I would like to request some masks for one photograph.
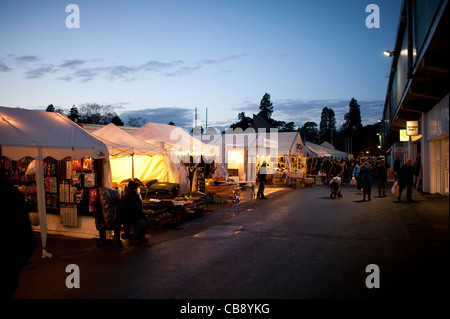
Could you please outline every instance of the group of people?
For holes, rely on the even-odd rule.
[[[369,202],[371,199],[371,191],[374,178],[377,182],[378,188],[378,197],[386,197],[387,167],[385,159],[381,159],[380,161],[371,161],[373,162],[359,160],[355,166],[352,173],[352,179],[354,178],[356,185],[358,191],[363,193],[363,201],[366,201],[366,195]]]
[[[341,177],[343,183],[355,183],[358,192],[362,192],[363,196],[363,201],[371,201],[372,186],[374,181],[376,181],[379,197],[386,197],[387,172],[389,167],[385,159],[375,160],[364,160],[360,159],[354,160],[337,160],[331,161],[325,158],[316,169],[327,175],[327,179],[330,180],[336,176]],[[406,187],[406,193],[407,201],[412,201],[412,189],[415,183],[419,180],[419,176],[421,165],[420,155],[419,153],[413,165],[412,159],[408,159],[402,167],[397,156],[393,167],[395,179],[398,183],[399,187],[399,192],[397,199],[401,202],[401,196]]]

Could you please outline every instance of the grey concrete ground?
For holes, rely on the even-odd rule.
[[[267,200],[252,200],[238,205],[226,207],[205,216],[190,220],[178,226],[162,230],[154,230],[149,233],[149,243],[140,246],[108,247],[96,247],[95,241],[51,236],[48,241],[48,250],[56,255],[52,259],[44,260],[34,257],[21,274],[19,285],[14,298],[137,298],[224,299],[373,298],[424,298],[448,296],[449,272],[449,215],[448,198],[414,192],[414,203],[398,202],[390,192],[386,198],[373,197],[371,202],[362,202],[362,196],[352,187],[343,187],[343,199],[330,200],[327,186],[315,186],[303,189],[287,189],[271,194]],[[67,289],[65,282],[68,275],[65,271],[67,264],[77,264],[80,270],[80,288]],[[367,289],[366,280],[371,273],[366,272],[366,267],[371,264],[378,265],[380,288]]]

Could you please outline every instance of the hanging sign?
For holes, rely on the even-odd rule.
[[[407,131],[408,130],[404,129],[399,131],[400,133],[400,142],[405,142],[409,141],[409,136],[407,135]]]
[[[408,137],[409,136],[414,136],[419,134],[418,129],[418,121],[407,121],[406,128]]]

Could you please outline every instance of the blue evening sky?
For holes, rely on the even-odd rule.
[[[294,121],[297,127],[310,120],[319,124],[321,111],[324,106],[334,109],[339,127],[352,97],[356,98],[361,106],[363,124],[372,124],[381,118],[387,86],[391,59],[383,55],[383,51],[394,47],[400,11],[401,0],[320,0],[314,1],[286,0],[185,0],[107,1],[59,0],[49,1],[1,0],[0,8],[0,105],[33,109],[44,109],[50,104],[66,109],[86,103],[95,103],[112,106],[125,123],[130,116],[141,116],[149,121],[164,123],[172,121],[181,126],[192,126],[194,107],[198,108],[200,120],[204,125],[206,108],[208,108],[208,126],[227,127],[237,120],[238,113],[244,111],[248,117],[259,111],[259,103],[265,92],[269,93],[275,109],[273,116],[276,120]],[[366,28],[366,6],[372,3],[380,7],[380,28]],[[66,28],[66,6],[71,3],[78,5],[80,12],[80,28]]]

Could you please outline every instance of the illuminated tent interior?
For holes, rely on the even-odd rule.
[[[110,160],[112,179],[113,183],[120,184],[121,181],[132,178],[136,178],[144,183],[155,179],[161,182],[180,183],[180,189],[188,188],[187,179],[181,168],[171,164],[166,152],[163,148],[160,147],[161,143],[157,144],[145,141],[122,130],[113,124],[110,124],[102,128],[93,132],[92,134],[102,140],[108,147],[110,154]]]

